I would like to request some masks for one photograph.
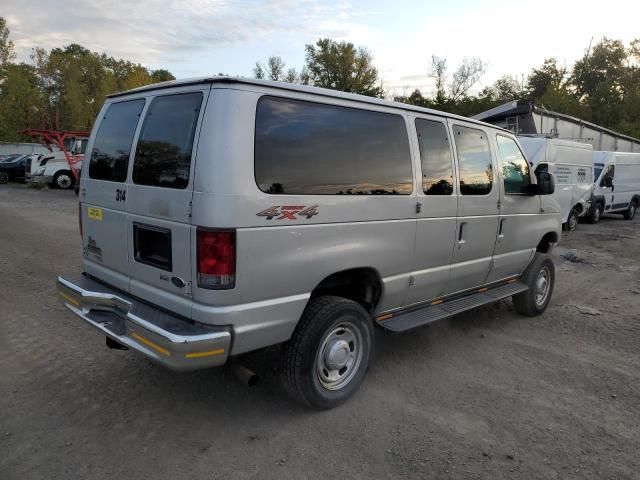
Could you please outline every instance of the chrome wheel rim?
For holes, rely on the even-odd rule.
[[[631,219],[633,219],[635,215],[635,206],[633,205],[631,205],[629,211],[629,215]]]
[[[322,386],[328,390],[338,390],[343,388],[353,380],[360,366],[363,355],[363,339],[360,329],[350,321],[344,321],[333,328],[325,335],[318,350],[316,358],[316,371],[317,377]]]
[[[0,184],[3,184],[8,182],[8,174],[7,174],[4,172],[0,172]]]
[[[536,279],[535,286],[534,295],[534,299],[536,306],[540,307],[544,306],[544,305],[547,300],[549,293],[551,285],[551,273],[548,267],[544,266],[540,271]]]
[[[63,189],[70,188],[72,181],[70,176],[64,174],[58,176],[56,182],[58,187],[62,188]]]
[[[594,210],[594,215],[593,215],[595,220],[598,221],[600,216],[600,207],[596,207],[595,212]]]

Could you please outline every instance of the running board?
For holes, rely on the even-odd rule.
[[[480,306],[526,291],[529,287],[520,281],[504,284],[491,288],[483,288],[471,293],[448,300],[431,302],[428,306],[394,314],[384,314],[378,317],[377,323],[385,329],[394,332],[402,332],[431,323]]]

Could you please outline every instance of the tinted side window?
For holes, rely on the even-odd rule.
[[[506,194],[527,194],[531,181],[529,171],[529,166],[527,161],[520,150],[516,142],[511,138],[501,135],[497,135],[497,140],[499,155],[505,191]]]
[[[422,170],[422,181],[424,193],[428,195],[451,195],[453,191],[453,175],[452,160],[448,134],[445,125],[440,122],[421,119],[416,119],[416,127],[418,135]]]
[[[93,179],[121,182],[126,180],[130,152],[136,127],[145,102],[143,99],[110,104],[103,118],[94,142],[89,162],[89,177]]]
[[[133,181],[137,184],[182,189],[188,186],[192,149],[195,131],[203,96],[201,92],[156,97],[151,103],[147,111],[138,142],[133,168]]]
[[[460,180],[460,192],[464,195],[485,195],[490,193],[492,189],[493,178],[493,174],[489,144],[486,135],[483,131],[477,129],[459,126],[454,126],[454,133],[459,166]]]
[[[403,118],[397,115],[274,97],[262,97],[258,103],[256,115],[255,144],[255,175],[257,184],[262,191],[272,194],[410,194],[412,190],[412,172],[407,130]]]

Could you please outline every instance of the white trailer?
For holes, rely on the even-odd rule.
[[[593,156],[595,175],[595,185],[589,217],[591,223],[597,223],[602,213],[613,213],[622,214],[626,220],[630,220],[634,218],[637,208],[640,203],[640,153],[594,151]]]
[[[554,138],[519,136],[518,140],[523,148],[525,155],[535,171],[539,169],[547,169],[555,178],[555,192],[553,196],[561,206],[561,216],[565,229],[574,230],[578,223],[578,218],[586,215],[589,210],[593,187],[593,148],[590,144]]]

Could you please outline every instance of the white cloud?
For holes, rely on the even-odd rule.
[[[26,60],[32,48],[38,46],[48,49],[74,43],[78,43],[94,51],[105,52],[109,55],[147,64],[173,63],[188,60],[202,51],[248,44],[277,35],[295,32],[307,36],[331,36],[335,38],[351,38],[355,32],[370,32],[369,28],[355,20],[362,15],[355,12],[349,4],[332,4],[317,0],[267,0],[263,1],[199,0],[139,0],[135,2],[128,0],[65,0],[61,5],[45,0],[4,0],[3,7],[13,39],[20,59]]]

